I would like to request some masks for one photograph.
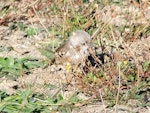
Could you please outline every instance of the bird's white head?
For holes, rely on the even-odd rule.
[[[86,45],[91,43],[91,36],[86,32],[82,30],[77,30],[73,32],[69,38],[68,41],[73,47],[77,47],[79,45]]]

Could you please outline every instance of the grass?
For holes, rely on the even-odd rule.
[[[65,97],[62,92],[62,89],[57,92],[54,96],[50,96],[38,93],[33,93],[32,86],[29,85],[25,90],[19,90],[16,94],[10,95],[3,91],[0,92],[0,111],[3,113],[17,112],[20,113],[41,113],[54,112],[71,113],[73,109],[78,109],[83,105],[87,105],[98,101],[102,101],[104,106],[106,102],[107,107],[112,107],[123,104],[123,105],[128,106],[128,101],[133,99],[138,101],[136,107],[140,106],[144,107],[146,106],[150,106],[149,101],[150,71],[150,61],[145,59],[141,62],[139,62],[137,57],[134,53],[134,51],[127,51],[125,47],[127,43],[135,42],[140,39],[145,39],[150,36],[150,24],[135,24],[137,23],[128,24],[131,15],[125,15],[127,20],[126,25],[119,26],[111,25],[107,21],[107,23],[99,20],[99,15],[97,14],[97,10],[103,10],[103,8],[116,4],[122,8],[125,8],[123,1],[109,0],[105,1],[101,0],[90,2],[87,0],[74,2],[65,0],[64,1],[60,0],[60,1],[55,0],[54,2],[44,1],[40,2],[28,3],[32,12],[38,21],[38,24],[42,26],[38,31],[31,21],[31,25],[23,22],[13,22],[13,20],[8,28],[12,31],[19,30],[24,32],[26,36],[34,39],[34,36],[40,34],[41,31],[44,31],[50,37],[46,37],[51,41],[42,44],[42,48],[39,48],[39,51],[45,56],[50,59],[54,58],[54,51],[61,43],[65,41],[71,32],[77,29],[83,29],[92,35],[93,41],[96,47],[101,49],[98,50],[96,55],[102,60],[102,64],[96,68],[92,67],[89,63],[87,71],[85,74],[81,73],[75,73],[75,78],[78,84],[74,86],[81,92],[91,97],[91,100],[86,102],[78,98],[78,93],[76,92],[69,97]],[[4,57],[0,57],[0,77],[7,77],[8,79],[15,80],[24,74],[30,73],[31,69],[44,68],[48,61],[43,61],[39,59],[33,58],[20,58]],[[11,15],[11,7],[6,6],[2,8],[1,16]],[[0,52],[9,51],[13,51],[13,48],[4,47],[0,46]],[[42,23],[41,17],[51,21],[56,20],[49,25]],[[133,5],[141,4],[138,1],[134,1]],[[48,88],[51,88],[53,85],[46,84]],[[118,54],[113,53],[113,51],[117,51]],[[46,5],[40,3],[45,3],[49,5]],[[57,89],[57,86],[52,88]],[[27,13],[31,19],[29,14]],[[135,20],[138,18],[137,16]]]
[[[14,95],[8,95],[4,92],[0,92],[1,96],[0,97],[0,103],[1,101],[0,107],[0,111],[3,113],[7,113],[11,112],[15,113],[18,112],[29,113],[33,113],[37,112],[39,113],[52,112],[57,111],[62,112],[66,112],[70,111],[74,108],[75,108],[74,104],[81,102],[80,101],[77,96],[77,94],[74,94],[70,96],[67,100],[62,96],[64,95],[59,94],[55,96],[51,97],[47,97],[47,96],[36,93],[37,94],[33,94],[32,89],[31,90],[29,86],[25,91],[18,91],[18,93]]]
[[[37,32],[36,29],[33,28],[33,27],[26,25],[23,23],[14,23],[8,28],[11,30],[19,29],[20,30],[24,32],[26,37],[30,37],[36,35]]]
[[[4,77],[3,76],[10,78],[8,79],[12,79],[16,80],[19,76],[23,76],[24,74],[29,72],[30,69],[38,68],[40,67],[44,67],[47,63],[48,62],[39,61],[38,59],[34,58],[26,58],[28,57],[20,59],[19,59],[11,57],[0,57],[0,72],[1,70],[0,75],[0,77]]]

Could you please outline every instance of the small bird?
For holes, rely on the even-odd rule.
[[[78,65],[85,62],[89,55],[90,54],[88,49],[92,47],[93,45],[91,37],[88,33],[82,30],[77,30],[73,32],[72,33],[70,37],[69,37],[67,41],[56,50],[55,55],[55,59],[56,63],[70,63],[72,65]]]

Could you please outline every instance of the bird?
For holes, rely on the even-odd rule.
[[[70,36],[66,42],[62,45],[56,49],[55,56],[55,62],[58,63],[65,64],[63,63],[68,63],[72,65],[78,65],[84,63],[90,54],[89,52],[89,48],[92,48],[93,45],[91,36],[86,32],[83,30],[77,30],[73,32],[72,32]]]

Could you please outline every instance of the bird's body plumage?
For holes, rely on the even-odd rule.
[[[62,63],[69,62],[69,63],[77,65],[81,63],[85,62],[85,61],[89,55],[89,53],[88,48],[92,45],[91,36],[86,32],[82,30],[77,30],[75,31],[74,31],[65,43],[56,50],[56,62]]]

